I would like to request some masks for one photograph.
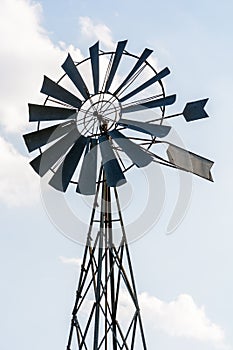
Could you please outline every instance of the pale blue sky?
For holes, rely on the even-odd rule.
[[[0,37],[2,44],[0,55],[1,91],[0,118],[1,143],[0,198],[1,219],[0,252],[1,259],[0,270],[1,279],[0,318],[0,348],[6,350],[16,348],[20,350],[65,349],[78,274],[78,267],[62,262],[61,258],[81,258],[83,248],[62,236],[53,225],[46,214],[40,199],[37,175],[28,167],[28,156],[20,135],[27,130],[28,118],[26,104],[30,102],[41,103],[39,92],[44,72],[55,79],[61,75],[59,68],[67,53],[69,44],[74,45],[73,52],[77,54],[79,48],[85,57],[88,52],[88,47],[98,39],[92,31],[88,37],[83,33],[80,18],[87,17],[95,29],[98,24],[113,41],[128,39],[128,51],[139,54],[146,46],[154,50],[154,57],[160,68],[168,66],[172,73],[166,81],[167,94],[178,93],[176,111],[182,109],[185,102],[210,97],[206,109],[211,118],[195,123],[185,124],[183,119],[171,123],[182,138],[187,148],[210,159],[216,160],[213,170],[214,184],[194,177],[192,198],[189,210],[182,223],[172,235],[166,236],[165,231],[170,212],[165,208],[158,225],[141,239],[130,246],[132,254],[139,293],[146,292],[151,298],[155,297],[168,305],[185,293],[192,298],[197,308],[204,307],[206,318],[225,332],[224,338],[218,345],[209,334],[204,341],[194,336],[170,336],[169,331],[146,326],[148,348],[182,350],[210,350],[233,347],[233,279],[232,275],[233,259],[232,251],[233,241],[232,217],[233,201],[231,141],[233,122],[232,94],[233,78],[232,73],[233,51],[232,47],[233,27],[232,21],[233,1],[169,1],[157,3],[153,1],[136,2],[131,0],[113,2],[105,1],[86,1],[64,0],[56,1],[48,0],[35,2],[20,0],[3,0],[0,13]],[[167,171],[166,204],[170,211],[176,200],[171,186],[178,184],[171,179],[172,173]],[[61,40],[66,46],[58,46]]]

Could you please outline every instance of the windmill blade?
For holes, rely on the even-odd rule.
[[[126,127],[130,129],[134,130],[148,134],[152,136],[161,138],[167,136],[170,131],[171,127],[169,126],[164,125],[152,124],[145,122],[139,122],[134,120],[120,119],[117,124],[118,125]]]
[[[170,144],[167,150],[167,154],[170,162],[176,166],[182,169],[195,174],[199,176],[208,180],[213,181],[212,174],[211,176],[210,170],[214,163],[214,162],[207,159],[198,155],[181,148],[177,146]]]
[[[120,99],[119,102],[123,102],[130,98],[136,94],[137,94],[143,90],[150,86],[156,82],[160,80],[169,74],[170,74],[170,70],[168,68],[164,68],[164,69],[146,82],[144,83],[134,90]]]
[[[73,122],[66,122],[64,123],[63,123],[46,128],[33,132],[23,135],[24,140],[29,152],[33,151],[46,144],[53,141],[62,136],[63,136],[69,132],[74,128],[76,127],[75,123]]]
[[[58,120],[75,119],[75,118],[77,114],[75,109],[62,108],[58,107],[53,107],[49,106],[32,104],[28,104],[29,110],[29,121],[54,121]]]
[[[54,175],[49,182],[50,185],[54,188],[62,192],[65,192],[74,173],[77,167],[81,157],[84,149],[87,142],[87,138],[81,135],[80,136],[76,141],[69,151],[60,165]]]
[[[142,167],[146,166],[150,163],[152,162],[153,158],[143,149],[138,145],[134,143],[118,131],[118,130],[115,129],[108,133],[116,142],[122,149],[137,167]]]
[[[116,158],[108,139],[107,136],[104,135],[99,137],[99,142],[102,159],[103,166],[106,178],[107,184],[110,187],[117,187],[126,183],[126,180],[124,175],[121,169],[118,161]]]
[[[89,48],[91,61],[92,71],[93,78],[94,90],[94,91],[96,95],[99,91],[99,42],[96,43],[96,44]]]
[[[149,108],[153,108],[160,107],[173,104],[174,103],[176,99],[176,95],[171,95],[163,98],[157,99],[142,103],[134,104],[122,108],[122,113],[126,113],[140,111]]]
[[[113,79],[115,75],[120,62],[121,58],[123,54],[123,52],[127,43],[127,40],[123,41],[118,42],[114,57],[114,59],[111,68],[106,84],[105,88],[105,92],[108,92],[112,83]]]
[[[66,135],[55,143],[49,148],[45,150],[45,151],[30,162],[30,164],[33,168],[40,176],[44,176],[53,165],[63,156],[74,143],[80,136],[80,134],[76,128],[74,128]]]
[[[71,93],[50,79],[48,77],[44,76],[43,86],[42,84],[41,92],[58,100],[68,104],[79,109],[80,109],[82,103],[80,99],[76,96]]]
[[[208,98],[205,99],[187,103],[183,111],[184,118],[185,118],[187,122],[200,119],[209,117],[207,113],[205,112],[204,108],[208,100]]]
[[[66,73],[72,81],[84,98],[84,99],[88,99],[90,95],[86,85],[82,78],[82,77],[78,69],[70,55],[69,53],[66,60],[63,64],[62,67]]]
[[[116,91],[115,91],[113,95],[117,95],[120,91],[122,89],[138,70],[146,60],[153,51],[154,50],[151,50],[146,48],[141,55],[131,71],[125,79],[120,85]]]
[[[97,160],[97,140],[95,139],[89,139],[89,141],[86,147],[86,152],[83,161],[79,177],[78,184],[76,189],[76,193],[77,192],[84,195],[94,195],[96,191],[96,182]]]

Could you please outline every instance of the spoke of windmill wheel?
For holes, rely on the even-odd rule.
[[[146,48],[143,52],[134,66],[131,71],[128,75],[120,85],[114,93],[113,95],[117,95],[120,91],[127,83],[133,76],[141,66],[146,60],[153,51],[153,50],[148,49]]]
[[[67,122],[56,125],[36,131],[23,135],[24,140],[29,152],[33,151],[38,148],[43,146],[48,143],[53,141],[62,136],[63,136],[69,132],[74,128],[76,127],[74,122],[70,121],[68,122]]]
[[[32,104],[28,104],[29,110],[29,121],[53,121],[58,120],[75,119],[75,118],[77,114],[75,109],[62,108],[58,107],[54,107],[42,105]]]
[[[66,103],[70,105],[79,109],[81,106],[82,102],[79,98],[68,91],[50,79],[48,77],[44,76],[43,86],[42,84],[41,92],[54,98],[58,100]]]
[[[127,43],[127,40],[123,40],[125,41],[120,41],[118,42],[114,57],[114,59],[111,68],[105,88],[105,92],[108,92],[111,86],[113,79],[115,75],[120,62],[121,58],[123,54],[123,52]]]
[[[208,98],[205,99],[187,103],[183,111],[184,118],[185,118],[187,122],[209,117],[207,113],[205,112],[204,108],[208,100]]]
[[[148,165],[152,161],[152,157],[143,149],[138,145],[134,143],[117,130],[116,129],[114,130],[109,132],[109,134],[116,142],[122,149],[137,167],[143,167]]]
[[[102,159],[103,166],[106,178],[107,184],[110,187],[116,187],[121,185],[125,183],[126,181],[125,177],[116,158],[111,145],[106,135],[103,135],[99,137],[99,143]]]
[[[159,97],[163,96],[163,94],[158,94],[160,95],[154,95],[147,98],[142,99],[134,101],[134,102],[127,103],[123,105],[123,108],[127,108],[132,106],[140,104],[144,104],[145,103],[153,100],[158,98]],[[110,107],[100,111],[106,117],[108,115],[113,113],[114,112],[121,112],[122,107],[119,104],[119,107]],[[111,97],[110,101],[112,99]]]
[[[195,174],[210,181],[213,181],[213,179],[210,171],[212,166],[213,166],[214,162],[203,157],[186,150],[179,147],[175,145],[169,143],[168,142],[169,146],[167,150],[167,154],[170,162],[179,168]]]
[[[68,150],[80,136],[80,134],[76,128],[72,130],[66,135],[55,143],[49,148],[45,150],[45,151],[30,162],[30,164],[37,173],[41,176],[45,175],[48,171]]]
[[[87,87],[78,69],[70,55],[69,53],[68,56],[66,60],[63,64],[62,67],[74,84],[85,99],[88,99],[90,95],[89,94]]]
[[[92,72],[93,78],[94,90],[95,94],[97,94],[99,90],[99,42],[96,43],[96,44],[89,48],[91,61]]]
[[[49,98],[46,100],[63,106],[64,107],[68,107],[66,108],[64,109],[69,109],[69,105],[63,102],[61,102],[57,100]],[[81,107],[78,111],[81,112],[90,114],[90,112],[88,112],[88,110],[82,108]],[[78,110],[74,110],[76,113],[78,112],[76,111]],[[90,99],[91,101],[91,98]]]
[[[82,165],[76,190],[76,192],[86,195],[94,195],[96,191],[96,182],[97,160],[97,140],[95,139],[89,139],[89,141],[86,147],[86,150]]]
[[[140,111],[146,109],[160,107],[173,104],[174,103],[176,99],[176,95],[172,95],[162,98],[149,101],[144,103],[140,103],[140,100],[138,104],[132,104],[131,106],[123,107],[122,108],[122,113],[126,113]]]
[[[117,124],[128,128],[134,130],[148,134],[153,136],[162,138],[163,137],[167,136],[170,131],[171,127],[170,126],[154,124],[150,124],[146,122],[139,122],[134,120],[120,119]]]
[[[169,74],[170,74],[170,71],[167,67],[146,82],[141,85],[137,88],[128,94],[122,97],[122,98],[118,101],[122,103],[123,102],[130,98],[136,94],[150,86],[156,82],[160,80]]]
[[[67,154],[59,166],[57,170],[54,175],[49,182],[50,185],[56,189],[60,191],[65,192],[74,173],[77,167],[87,142],[87,138],[81,135],[80,136],[76,141]]]

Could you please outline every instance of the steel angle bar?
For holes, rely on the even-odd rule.
[[[93,315],[96,307],[95,304],[94,304],[91,311],[90,315],[87,322],[83,336],[83,338],[80,345],[80,349],[78,350],[81,350],[83,346],[84,345],[88,330],[90,326],[92,318]]]
[[[118,100],[121,102],[121,103],[132,97],[153,84],[158,81],[160,80],[169,74],[170,74],[170,71],[167,67],[158,73],[153,77],[141,85],[140,86],[129,93]]]
[[[172,95],[158,99],[152,100],[144,103],[132,104],[131,106],[127,106],[127,107],[122,106],[122,113],[126,113],[140,111],[142,110],[154,108],[161,107],[173,104],[174,103],[176,99],[176,95]]]
[[[136,311],[129,326],[126,334],[124,338],[124,342],[125,344],[129,335],[133,325],[134,325],[135,319],[137,316],[138,312]],[[123,349],[123,346],[120,348]]]
[[[123,54],[123,52],[127,43],[127,40],[123,41],[118,42],[114,57],[110,72],[108,78],[107,82],[106,83],[105,92],[108,92],[109,88],[110,89],[113,79],[115,75],[120,62],[121,58]]]
[[[153,51],[149,49],[146,48],[138,59],[138,60],[134,66],[131,71],[128,75],[120,85],[114,93],[113,95],[117,95],[120,91],[127,83],[130,79],[137,71],[151,54]]]
[[[152,157],[142,148],[137,144],[133,142],[126,137],[117,130],[115,129],[111,131],[110,130],[109,134],[112,138],[122,149],[136,166],[139,167],[143,167],[148,165],[152,161]]]
[[[159,137],[161,138],[167,136],[170,131],[171,127],[166,125],[152,124],[151,124],[147,122],[141,122],[133,120],[123,119],[122,117],[117,123],[117,125],[123,126],[130,129],[145,133],[155,137]]]

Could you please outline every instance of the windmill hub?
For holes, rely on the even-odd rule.
[[[116,97],[109,93],[100,93],[90,97],[87,101],[85,101],[80,110],[77,117],[77,127],[80,133],[86,136],[100,135],[104,131],[108,131],[114,128],[116,123],[118,122],[121,117],[121,106],[120,102],[116,98]]]

